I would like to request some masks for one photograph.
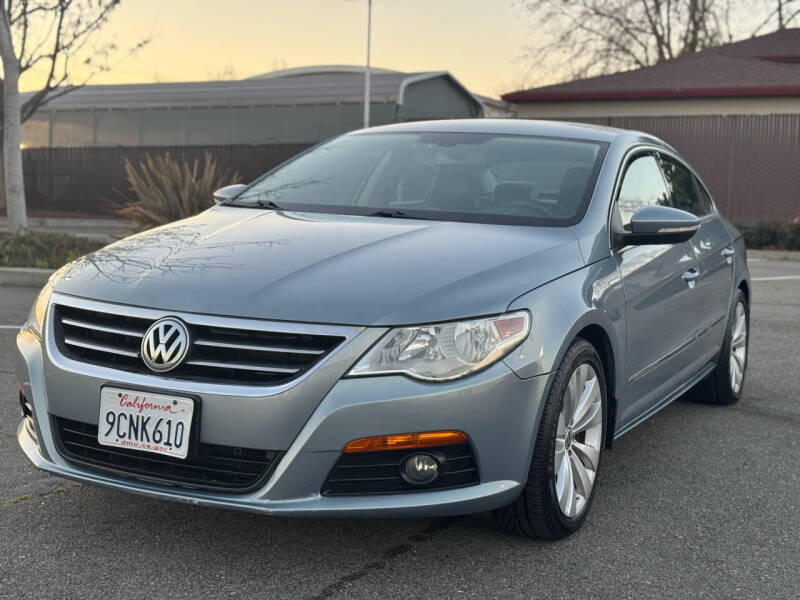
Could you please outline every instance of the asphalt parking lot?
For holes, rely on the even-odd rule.
[[[677,401],[617,441],[606,457],[593,509],[582,531],[560,543],[542,543],[501,535],[479,517],[426,520],[331,520],[274,518],[163,502],[68,482],[36,471],[17,447],[18,402],[12,360],[15,329],[25,318],[37,291],[29,288],[0,288],[0,598],[205,598],[216,597],[373,598],[467,597],[584,598],[696,597],[711,598],[800,598],[800,354],[800,261],[751,261],[754,280],[750,361],[743,399],[733,407],[716,407]]]

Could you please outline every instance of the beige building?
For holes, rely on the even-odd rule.
[[[517,104],[517,117],[580,121],[641,130],[659,136],[673,145],[695,166],[710,188],[716,202],[727,216],[738,221],[792,220],[800,216],[800,29],[794,28],[725,45],[639,69],[503,94],[503,100]]]
[[[717,47],[698,53],[662,62],[650,67],[509,93],[502,96],[505,101],[516,103],[518,116],[524,118],[551,118],[691,115],[800,114],[800,28],[782,30],[771,34]]]

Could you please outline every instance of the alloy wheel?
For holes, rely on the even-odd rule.
[[[575,369],[564,392],[561,412],[559,416],[554,458],[555,490],[560,510],[568,518],[577,517],[585,510],[595,481],[601,451],[603,418],[601,384],[593,365],[584,362]]]
[[[730,356],[729,364],[731,388],[734,394],[738,394],[741,388],[744,376],[746,364],[747,344],[747,321],[745,308],[743,302],[738,302],[735,309],[733,325],[731,329]]]

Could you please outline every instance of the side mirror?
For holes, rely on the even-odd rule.
[[[213,193],[213,198],[216,204],[228,200],[236,196],[246,189],[247,185],[243,184],[235,184],[220,188]]]
[[[690,239],[696,233],[700,226],[700,221],[695,215],[679,209],[663,206],[646,206],[635,212],[631,219],[629,229],[619,229],[614,232],[614,244],[617,248],[629,245],[653,245],[681,243]]]

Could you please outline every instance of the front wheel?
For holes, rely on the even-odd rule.
[[[572,344],[563,358],[545,402],[526,484],[520,496],[511,504],[492,513],[493,520],[503,531],[548,540],[563,539],[581,527],[591,505],[602,453],[606,424],[606,385],[601,361],[594,347],[587,341],[579,339]]]

